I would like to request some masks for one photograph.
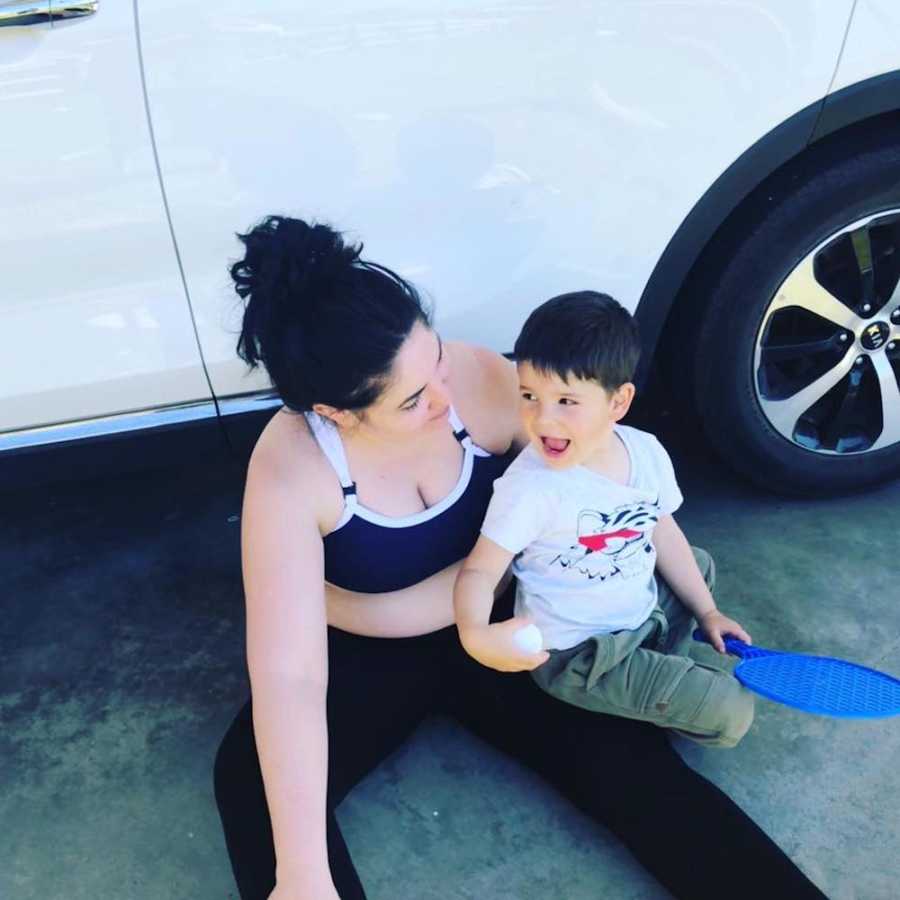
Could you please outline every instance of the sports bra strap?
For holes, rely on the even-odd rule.
[[[466,441],[473,445],[472,440],[467,430],[456,412],[454,407],[451,404],[449,412],[449,420],[455,436],[458,441],[465,446]]]
[[[472,438],[456,412],[454,407],[450,405],[449,420],[455,437],[465,450],[470,450],[475,456],[482,457],[489,457],[491,454],[476,444]]]
[[[351,505],[356,503],[356,486],[350,475],[344,447],[337,427],[328,419],[314,412],[310,411],[305,413],[307,421],[320,448],[334,469],[341,483],[346,503]]]

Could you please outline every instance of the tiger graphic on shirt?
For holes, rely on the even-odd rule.
[[[558,566],[574,574],[585,576],[588,580],[622,578],[646,572],[647,566],[646,555],[655,552],[651,542],[652,532],[660,517],[659,498],[653,501],[640,501],[617,506],[610,512],[587,509],[578,513],[576,529],[577,541],[564,553],[559,554],[550,561],[549,566]]]

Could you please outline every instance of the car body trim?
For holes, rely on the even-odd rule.
[[[278,394],[273,389],[244,395],[222,398],[218,400],[220,412],[223,417],[263,411],[282,406],[283,402]]]
[[[96,439],[118,434],[138,432],[181,425],[208,419],[215,419],[217,415],[230,416],[262,411],[283,405],[276,392],[269,390],[246,395],[219,399],[219,410],[214,401],[205,401],[176,405],[158,409],[141,410],[120,415],[102,417],[0,433],[0,454],[8,452],[77,441]]]
[[[214,419],[217,415],[216,404],[210,400],[194,403],[182,404],[156,409],[143,410],[119,415],[102,417],[0,433],[0,454],[4,452],[67,442],[88,440],[118,434],[174,426],[205,419]]]

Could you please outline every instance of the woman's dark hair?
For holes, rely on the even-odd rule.
[[[397,352],[417,321],[430,327],[430,317],[414,287],[389,269],[360,259],[363,246],[345,245],[340,233],[323,224],[308,224],[300,219],[271,215],[244,234],[237,235],[247,249],[243,258],[229,268],[237,293],[245,302],[242,327],[237,346],[238,355],[253,368],[262,363],[288,409],[298,412],[310,410],[315,402],[341,409],[361,410],[372,404],[384,390]]]
[[[515,344],[514,355],[517,362],[527,362],[539,371],[552,373],[567,381],[569,376],[597,382],[606,390],[612,391],[633,379],[640,354],[640,342],[636,321],[620,304],[608,295],[592,291],[583,291],[559,295],[547,301],[533,311],[526,321]]]

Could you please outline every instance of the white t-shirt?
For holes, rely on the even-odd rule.
[[[661,516],[674,512],[683,502],[668,453],[653,435],[629,426],[613,426],[630,458],[629,484],[622,485],[580,465],[557,471],[546,465],[531,444],[523,450],[496,482],[481,533],[516,556],[512,567],[518,581],[516,614],[530,614],[543,635],[545,649],[567,649],[595,634],[636,628],[646,620],[657,601],[657,585],[653,576],[656,558],[651,532]]]

